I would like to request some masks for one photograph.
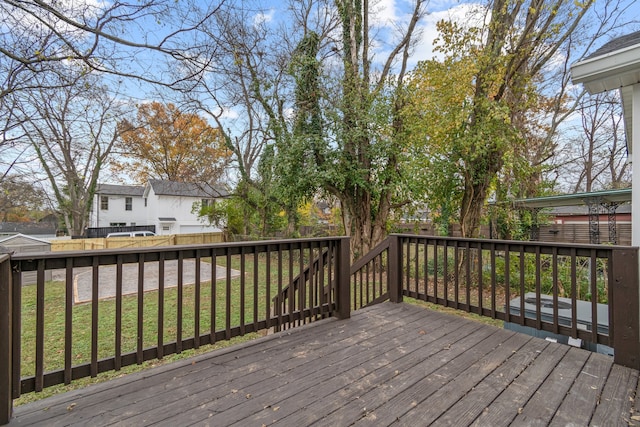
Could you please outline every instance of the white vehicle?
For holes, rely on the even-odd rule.
[[[106,238],[115,237],[146,237],[155,236],[157,235],[153,232],[149,231],[134,231],[130,232],[116,232],[107,234]]]

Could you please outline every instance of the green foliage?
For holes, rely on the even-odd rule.
[[[428,176],[423,196],[431,211],[443,213],[444,220],[458,219],[464,236],[476,236],[486,200],[501,186],[497,201],[537,195],[545,189],[541,165],[552,149],[552,138],[547,136],[554,131],[544,120],[558,111],[564,100],[562,96],[544,97],[540,86],[544,67],[553,56],[549,54],[565,42],[592,2],[579,4],[569,1],[551,2],[510,2],[506,0],[497,0],[491,4],[490,21],[486,28],[469,28],[450,22],[437,23],[440,34],[435,50],[444,54],[444,59],[421,62],[414,71],[406,94],[405,123],[411,127],[408,140],[416,172],[422,166]],[[505,220],[505,234],[519,234]]]
[[[554,281],[554,267],[552,255],[542,255],[539,267],[533,254],[528,253],[524,255],[522,264],[524,268],[522,276],[524,288],[524,293],[536,291],[536,282],[539,275],[541,294],[552,295],[557,288],[558,296],[570,298],[572,291],[571,257],[559,256],[557,262],[556,281]],[[593,297],[591,286],[591,260],[587,258],[578,258],[576,262],[576,299],[581,300],[591,301]],[[521,255],[516,253],[510,253],[509,264],[509,285],[512,295],[520,295],[522,290],[521,285]],[[598,303],[607,303],[608,299],[606,265],[605,260],[597,259],[596,275],[595,279]],[[506,284],[506,261],[505,256],[496,256],[495,273],[497,286]],[[488,266],[483,269],[483,280],[485,284],[491,283],[491,271]]]

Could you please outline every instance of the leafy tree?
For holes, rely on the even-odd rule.
[[[164,104],[157,102],[138,105],[137,121],[133,122],[125,120],[118,124],[121,140],[117,147],[122,158],[114,162],[114,168],[128,171],[133,178],[143,183],[149,179],[165,179],[173,181],[211,183],[217,182],[224,172],[230,153],[225,147],[220,131],[212,127],[202,118],[195,114],[182,112],[173,104]]]
[[[582,21],[593,6],[593,2],[496,0],[489,3],[490,18],[486,26],[468,27],[449,22],[441,22],[438,49],[444,56],[443,61],[433,60],[420,65],[414,75],[408,95],[411,108],[405,111],[414,131],[410,136],[412,151],[425,153],[422,162],[427,166],[429,182],[439,184],[428,186],[428,200],[433,210],[440,210],[447,221],[449,215],[457,215],[464,236],[477,236],[485,202],[492,195],[498,201],[521,197],[530,197],[550,189],[543,181],[546,163],[554,153],[558,128],[575,107],[568,89],[568,64],[587,51],[594,41],[619,23],[625,9],[616,7],[617,1],[607,2],[601,15],[593,13],[589,21]],[[591,25],[589,37],[573,37],[577,33],[583,33],[587,24]]]
[[[409,179],[401,171],[404,154],[402,150],[404,143],[403,136],[405,123],[399,113],[403,106],[401,96],[415,29],[424,12],[424,1],[415,1],[407,26],[399,30],[399,39],[390,38],[385,42],[392,43],[390,52],[378,70],[372,67],[372,46],[376,32],[370,21],[372,7],[367,0],[335,1],[342,29],[339,46],[334,46],[340,53],[342,64],[340,83],[340,97],[333,102],[328,126],[335,140],[331,141],[325,137],[324,156],[316,157],[320,187],[340,201],[343,225],[346,234],[351,236],[352,257],[356,258],[366,253],[385,237],[391,211],[411,201],[398,189]]]
[[[318,134],[317,126],[313,132],[307,125],[313,121],[318,124],[320,91],[306,91],[301,88],[307,83],[312,84],[318,74],[318,61],[314,54],[317,49],[319,36],[310,29],[308,20],[315,16],[311,9],[326,2],[317,0],[289,1],[291,17],[281,28],[272,29],[260,10],[247,5],[217,20],[216,27],[210,30],[213,37],[219,30],[222,36],[220,46],[209,53],[210,73],[211,78],[199,81],[186,91],[187,96],[216,121],[224,135],[227,146],[232,152],[239,179],[235,195],[243,200],[241,204],[247,224],[255,224],[249,218],[257,217],[261,219],[255,229],[270,234],[282,223],[281,212],[285,212],[286,227],[285,234],[295,237],[299,220],[298,205],[311,196],[318,186],[313,177],[313,162],[307,161],[311,134]],[[329,33],[332,25],[331,19],[322,20],[320,27],[314,28],[322,35]]]
[[[45,203],[46,197],[43,190],[35,186],[32,179],[23,175],[11,174],[0,180],[0,221],[5,222],[18,222],[28,220],[33,212],[41,210]]]

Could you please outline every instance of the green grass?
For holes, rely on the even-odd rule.
[[[232,328],[240,325],[243,312],[245,325],[254,322],[254,296],[257,296],[258,319],[266,319],[267,295],[266,256],[260,255],[255,263],[252,255],[247,255],[244,264],[244,279],[238,277],[230,281],[230,324]],[[59,370],[64,368],[65,300],[65,283],[53,281],[45,284],[44,309],[44,372]],[[18,405],[97,382],[103,381],[160,364],[249,340],[267,332],[238,337],[227,342],[220,342],[176,355],[167,356],[163,359],[126,367],[119,371],[102,373],[96,377],[76,380],[70,385],[61,385],[50,387],[39,393],[27,393],[14,402]],[[29,285],[22,288],[22,312],[21,377],[27,377],[35,374],[36,311],[36,285]],[[195,317],[196,285],[184,285],[182,299],[182,339],[210,332],[211,282],[202,282],[199,296],[200,308],[200,330],[195,332]],[[88,364],[91,359],[91,331],[92,305],[88,303],[73,306],[72,365]],[[115,356],[116,299],[106,299],[98,302],[98,360]],[[138,295],[128,295],[122,297],[122,338],[121,353],[125,354],[136,351],[138,319]],[[159,291],[148,291],[143,296],[143,348],[156,347],[158,332],[157,314],[159,306]],[[162,333],[164,343],[175,342],[177,336],[178,288],[165,288],[162,304],[164,311],[164,322]],[[215,331],[225,330],[227,311],[227,282],[225,278],[215,282],[216,308]],[[277,294],[279,279],[283,288],[289,281],[288,256],[283,257],[283,274],[279,276],[276,254],[271,255],[269,299]],[[292,276],[298,275],[300,268],[299,255],[294,253]],[[241,266],[240,256],[232,256],[231,268],[239,270]],[[216,261],[217,265],[226,266],[227,259],[219,257]],[[244,301],[239,290],[243,280],[245,285]],[[257,265],[258,271],[258,281],[254,280],[254,269]]]
[[[425,308],[436,311],[458,316],[482,323],[502,328],[504,323],[502,320],[494,319],[490,317],[482,316],[474,313],[470,313],[463,310],[459,310],[451,307],[447,307],[440,305],[404,296],[403,301],[407,303]]]

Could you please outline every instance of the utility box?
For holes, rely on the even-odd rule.
[[[553,324],[554,306],[553,296],[542,294],[538,302],[535,292],[529,292],[524,295],[524,301],[525,317],[536,320],[537,306],[540,305],[541,318],[542,322]],[[513,322],[505,322],[503,328],[541,338],[552,338],[563,344],[568,344],[570,337],[521,325]],[[577,329],[591,332],[593,327],[591,301],[576,300],[576,307]],[[557,309],[558,317],[558,323],[563,326],[571,327],[572,300],[568,298],[558,297],[558,305]],[[607,335],[609,331],[609,321],[608,304],[597,304],[597,329],[598,333]],[[613,356],[613,348],[605,345],[584,341],[581,346],[588,350]],[[509,301],[510,315],[520,315],[520,296]]]
[[[0,237],[0,245],[16,253],[24,253],[47,252],[51,252],[51,243],[48,241],[36,238],[31,236],[21,234],[18,234],[6,237]],[[22,273],[22,285],[36,284],[37,280],[37,271],[31,271]],[[52,273],[50,270],[45,272],[45,281],[49,281],[52,280]]]

